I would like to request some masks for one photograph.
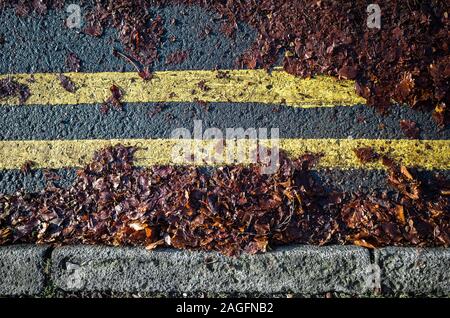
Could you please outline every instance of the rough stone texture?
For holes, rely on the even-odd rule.
[[[450,249],[446,248],[423,249],[415,248],[405,248],[389,247],[375,250],[375,261],[380,266],[382,291],[390,293],[403,293],[419,295],[445,295],[450,296]]]
[[[44,288],[45,280],[44,269],[48,247],[44,246],[27,245],[0,246],[0,295],[4,296],[31,295],[36,295],[41,293]]]
[[[262,255],[244,255],[239,258],[226,257],[216,253],[195,252],[164,249],[149,252],[141,248],[124,248],[93,246],[68,246],[54,249],[51,256],[53,285],[67,292],[88,292],[149,293],[156,292],[167,293],[180,292],[241,293],[254,293],[271,294],[291,292],[306,295],[322,294],[329,291],[354,295],[369,294],[381,287],[383,295],[398,295],[402,294],[436,296],[450,296],[450,249],[442,248],[428,249],[388,247],[374,251],[375,263],[370,262],[369,252],[365,249],[351,246],[331,246],[327,247],[299,246],[285,247]],[[46,283],[44,268],[49,256],[49,247],[32,245],[0,246],[0,296],[41,295]]]
[[[331,291],[359,294],[366,292],[366,271],[370,264],[369,254],[367,250],[357,247],[323,247],[301,246],[284,248],[261,255],[245,255],[239,258],[232,258],[213,253],[167,250],[146,251],[140,248],[125,248],[76,246],[56,248],[52,255],[52,278],[55,286],[67,291],[163,292],[204,292],[247,293],[256,292],[267,293],[290,292],[306,294],[316,294]]]

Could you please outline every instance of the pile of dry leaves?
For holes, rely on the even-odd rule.
[[[215,21],[221,25],[221,29],[227,36],[233,36],[238,27],[238,22],[244,22],[254,27],[259,33],[251,49],[243,53],[239,62],[240,66],[269,68],[277,62],[280,54],[285,54],[283,64],[287,72],[304,77],[325,74],[356,80],[356,92],[367,100],[368,104],[383,112],[393,103],[405,103],[414,108],[432,111],[439,126],[445,127],[449,124],[450,81],[449,26],[449,3],[445,0],[416,1],[410,0],[388,0],[378,1],[381,11],[381,29],[367,27],[367,1],[363,0],[219,0],[215,1],[195,0],[93,0],[86,15],[87,25],[83,32],[93,36],[101,36],[106,28],[112,27],[118,30],[120,40],[137,67],[142,77],[151,79],[150,68],[158,57],[158,50],[163,40],[164,31],[162,18],[152,13],[151,7],[177,4],[198,5],[219,14],[219,19]],[[17,0],[0,0],[0,8],[13,6],[20,16],[34,11],[43,14],[50,8],[62,8],[64,0],[23,1]]]
[[[76,182],[69,188],[56,187],[49,178],[48,186],[39,193],[19,192],[13,195],[0,195],[0,244],[25,242],[59,244],[77,244],[139,245],[152,249],[160,245],[178,248],[213,250],[229,255],[262,252],[270,246],[289,243],[322,244],[355,244],[370,247],[389,245],[450,246],[450,220],[449,205],[450,183],[446,180],[435,180],[430,184],[423,184],[404,167],[399,168],[385,159],[390,171],[389,179],[395,190],[395,195],[380,194],[367,196],[325,191],[311,173],[310,169],[319,158],[313,155],[306,155],[295,161],[282,157],[280,169],[273,175],[260,174],[260,165],[222,167],[207,175],[192,167],[155,166],[147,170],[133,166],[134,148],[117,146],[97,152],[93,162],[78,172]]]
[[[319,244],[354,244],[370,247],[390,245],[450,246],[449,180],[420,180],[404,167],[399,167],[386,158],[367,148],[354,150],[363,163],[381,159],[389,171],[389,179],[395,194],[382,193],[367,195],[333,192],[324,189],[310,171],[319,157],[307,154],[296,161],[283,157],[278,172],[272,175],[261,174],[259,165],[222,167],[208,175],[193,167],[159,166],[144,170],[133,166],[134,148],[118,146],[100,151],[90,165],[79,171],[75,183],[69,188],[56,187],[49,178],[49,185],[39,193],[19,192],[13,195],[0,195],[0,244],[27,242],[59,244],[78,243],[120,245],[143,245],[150,249],[163,245],[184,248],[214,250],[230,255],[261,252],[274,245],[292,243]],[[401,0],[379,1],[382,12],[381,29],[371,29],[366,26],[367,1],[310,0],[135,0],[95,0],[86,16],[87,24],[83,31],[92,36],[101,36],[106,28],[116,28],[126,53],[115,51],[115,55],[132,62],[143,79],[151,79],[151,67],[157,59],[164,33],[162,17],[152,14],[151,6],[181,3],[188,5],[196,4],[218,13],[222,32],[233,37],[240,21],[253,26],[258,32],[258,37],[250,50],[243,53],[238,66],[252,68],[269,68],[276,63],[280,54],[284,54],[283,66],[287,72],[304,77],[326,74],[356,81],[356,91],[380,111],[386,111],[391,103],[406,103],[414,108],[432,111],[438,124],[444,128],[449,122],[450,73],[448,1],[405,1]],[[61,9],[65,5],[63,0],[22,1],[18,0],[0,0],[0,9],[13,6],[20,17],[35,12],[43,15],[50,9]],[[30,94],[27,86],[5,78],[0,81],[0,99],[16,95],[24,102]],[[121,108],[122,91],[113,85],[110,97],[102,107],[105,112],[111,107]],[[401,128],[412,138],[419,134],[414,122],[404,121]],[[165,63],[176,63],[188,57],[186,52],[174,52]],[[80,61],[72,54],[67,63],[74,72],[80,69]],[[60,76],[61,85],[70,92],[76,89],[68,78]]]
[[[198,3],[219,12],[226,21],[223,26],[224,32],[231,34],[236,30],[238,21],[243,21],[255,27],[259,34],[252,48],[242,56],[241,65],[251,68],[261,67],[268,68],[276,63],[280,53],[285,54],[283,65],[287,72],[303,77],[326,74],[356,81],[356,92],[366,99],[368,104],[383,112],[387,110],[392,103],[405,103],[416,109],[433,110],[433,114],[439,126],[444,127],[449,124],[450,80],[450,58],[448,41],[450,32],[449,24],[450,2],[443,0],[419,1],[390,0],[378,1],[381,11],[381,29],[367,27],[367,7],[370,2],[359,0],[344,1],[338,0],[322,0],[318,1],[304,0],[228,0],[209,2],[198,0],[182,0],[183,3]],[[173,1],[162,1],[167,4]]]

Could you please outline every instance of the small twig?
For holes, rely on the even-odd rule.
[[[142,71],[141,69],[134,60],[130,57],[114,48],[112,49],[112,53],[115,57],[116,56],[120,57],[124,59],[131,64],[132,64],[138,73]]]

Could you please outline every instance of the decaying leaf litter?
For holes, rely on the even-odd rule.
[[[272,175],[261,174],[261,165],[242,166],[238,165],[218,168],[209,175],[194,167],[156,166],[146,169],[135,167],[133,161],[134,148],[119,145],[99,151],[90,165],[77,171],[77,178],[71,187],[65,188],[54,186],[53,178],[49,178],[47,187],[38,193],[18,192],[12,195],[0,195],[0,244],[21,243],[137,245],[152,249],[158,246],[219,251],[227,255],[263,252],[276,245],[292,243],[315,244],[355,244],[370,247],[391,245],[422,246],[450,246],[450,182],[446,179],[419,179],[403,166],[398,166],[386,157],[372,156],[371,160],[382,160],[389,171],[389,181],[393,188],[388,196],[388,191],[366,195],[326,190],[314,176],[311,170],[321,155],[306,154],[297,160],[290,160],[282,154],[279,171]]]
[[[380,29],[367,27],[367,1],[359,0],[346,1],[330,0],[221,0],[215,1],[193,0],[145,0],[129,1],[96,0],[91,2],[86,17],[87,23],[82,32],[94,36],[101,36],[106,28],[112,27],[118,31],[120,41],[130,57],[140,64],[140,72],[147,80],[152,64],[159,59],[158,50],[163,41],[172,41],[164,37],[165,32],[162,17],[154,14],[150,7],[180,4],[201,6],[217,15],[215,22],[221,25],[221,31],[228,36],[235,36],[239,23],[246,23],[256,29],[258,35],[252,47],[243,53],[236,66],[252,68],[270,68],[276,64],[280,55],[284,55],[283,66],[286,71],[297,76],[308,77],[323,74],[356,80],[356,92],[367,100],[367,104],[385,113],[393,103],[406,104],[413,108],[433,112],[433,116],[440,127],[445,128],[449,121],[449,102],[450,58],[448,42],[449,36],[449,2],[444,0],[419,1],[409,0],[391,0],[379,1],[382,17]],[[14,7],[18,15],[26,15],[34,12],[45,14],[51,8],[61,9],[65,5],[63,0],[22,1],[16,0],[0,0],[0,7]],[[188,52],[173,52],[166,63],[175,63],[183,60]],[[202,32],[206,36],[211,32]]]
[[[49,185],[39,193],[19,193],[0,196],[0,244],[27,242],[62,244],[79,243],[121,245],[143,245],[150,249],[163,245],[184,248],[215,250],[230,255],[265,251],[268,247],[286,243],[325,244],[355,244],[368,247],[391,245],[434,246],[449,246],[449,181],[442,178],[420,179],[404,167],[398,166],[387,157],[378,155],[371,148],[355,149],[356,154],[363,163],[381,159],[387,167],[393,191],[366,195],[325,190],[310,170],[320,156],[307,154],[295,161],[283,157],[280,169],[275,175],[261,175],[259,165],[223,167],[208,176],[193,167],[158,166],[147,170],[133,166],[132,159],[135,149],[119,146],[100,151],[90,165],[79,171],[76,182],[69,188],[56,188],[48,174]],[[87,15],[88,24],[83,32],[100,37],[108,26],[117,29],[122,45],[144,79],[151,79],[151,67],[158,58],[158,49],[165,37],[162,18],[145,9],[150,5],[197,4],[218,14],[221,30],[229,36],[234,36],[240,21],[255,27],[259,34],[253,46],[237,62],[239,67],[268,68],[274,66],[280,54],[284,54],[283,66],[288,73],[304,77],[325,74],[356,81],[356,91],[381,112],[387,112],[392,103],[405,103],[416,109],[432,111],[437,123],[444,128],[448,123],[449,84],[448,19],[448,3],[444,1],[384,1],[380,3],[383,14],[382,30],[366,28],[366,1],[278,1],[274,0],[252,1],[234,0],[209,2],[190,0],[168,1],[97,1]],[[27,15],[34,11],[44,15],[49,8],[63,8],[63,1],[0,1],[0,7],[14,5],[17,15]],[[18,96],[24,101],[30,94],[25,84],[2,80],[0,98]],[[415,138],[420,130],[414,123],[406,119],[398,124],[408,137]],[[111,98],[101,107],[120,106],[121,90],[111,86]],[[66,64],[70,71],[79,71],[81,62],[74,53],[69,53]],[[188,52],[174,52],[166,62],[177,63],[184,59]],[[61,78],[61,85],[70,87],[68,79]]]

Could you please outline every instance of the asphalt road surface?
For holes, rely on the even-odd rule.
[[[0,48],[0,78],[12,77],[30,86],[31,96],[24,105],[15,100],[0,100],[0,192],[10,193],[23,188],[28,191],[36,191],[44,187],[43,169],[54,169],[61,177],[60,183],[68,186],[75,176],[75,169],[89,161],[94,151],[103,146],[120,142],[135,145],[145,144],[149,147],[137,162],[143,166],[161,163],[170,163],[169,151],[171,132],[178,127],[193,129],[195,120],[202,120],[203,129],[215,127],[224,131],[228,128],[279,128],[282,148],[293,156],[309,151],[323,152],[325,156],[317,171],[317,176],[328,185],[349,191],[371,191],[386,187],[385,172],[380,165],[361,165],[353,154],[353,148],[363,145],[373,146],[380,151],[386,151],[405,164],[424,173],[442,173],[447,175],[450,168],[450,131],[439,131],[429,113],[418,112],[402,106],[394,106],[388,115],[379,115],[354,93],[352,82],[320,77],[308,80],[295,79],[276,68],[270,75],[260,70],[236,70],[236,59],[255,40],[256,32],[246,25],[240,25],[236,37],[230,38],[221,34],[214,15],[196,7],[174,7],[153,9],[164,18],[167,38],[174,36],[176,41],[164,41],[159,53],[161,57],[154,67],[157,72],[149,83],[139,79],[132,65],[112,55],[112,47],[123,51],[115,30],[107,30],[101,38],[95,38],[64,26],[67,15],[64,11],[52,12],[45,16],[18,17],[11,11],[0,12],[0,33],[6,40]],[[68,75],[79,89],[74,93],[65,92],[57,81],[58,74],[67,71],[65,60],[69,52],[76,53],[82,62],[80,73]],[[107,98],[111,84],[116,84],[125,90],[123,111],[111,110],[107,115],[100,112],[100,104]],[[401,119],[414,120],[421,129],[421,140],[407,140],[399,125]],[[180,64],[166,65],[166,56],[178,50],[189,52],[187,59]],[[37,168],[29,174],[21,173],[20,168],[27,159],[37,163]],[[227,78],[218,79],[216,70],[232,70]],[[206,92],[198,88],[198,84],[204,80],[209,87]],[[199,34],[208,27],[213,31],[205,38]],[[208,109],[199,104],[198,100],[209,101]],[[163,108],[157,114],[151,112],[157,107]],[[30,82],[30,74],[34,74],[34,80]],[[174,16],[177,22],[169,23]]]

